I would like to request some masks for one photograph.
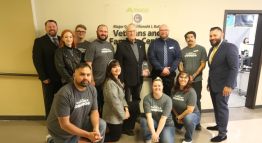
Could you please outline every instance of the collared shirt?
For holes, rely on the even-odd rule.
[[[136,42],[132,43],[130,41],[130,44],[132,48],[132,49],[137,61],[139,61],[139,54],[138,47]]]

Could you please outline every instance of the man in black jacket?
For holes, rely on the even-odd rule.
[[[59,42],[60,38],[57,34],[58,27],[57,26],[57,22],[53,20],[47,20],[45,23],[45,29],[46,33],[44,36],[35,39],[33,49],[33,61],[40,80],[41,80],[42,84],[44,99],[45,109],[46,115],[46,119],[47,117],[51,108],[52,103],[54,95],[59,89],[60,88],[62,84],[61,83],[60,77],[56,70],[54,62],[54,57],[55,51],[59,46]]]
[[[143,81],[143,76],[148,76],[149,72],[148,68],[144,69],[142,68],[143,62],[146,62],[146,58],[145,45],[143,41],[136,39],[136,26],[133,24],[128,24],[126,32],[127,38],[119,43],[117,46],[115,57],[120,63],[122,70],[120,77],[120,79],[124,82],[125,86],[126,96],[131,95],[132,95],[131,99],[127,99],[127,101],[129,106],[130,118],[124,121],[123,129],[123,133],[130,135],[134,135],[133,131],[135,124],[136,119],[140,113],[139,107],[140,97],[140,92],[142,87]]]

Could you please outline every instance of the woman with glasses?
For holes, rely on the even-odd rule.
[[[177,77],[175,86],[174,87],[174,92],[171,97],[172,99],[173,104],[173,108],[172,110],[175,116],[175,125],[177,129],[181,129],[184,125],[186,131],[185,136],[185,137],[182,143],[191,143],[192,141],[192,136],[196,126],[200,121],[200,113],[196,105],[197,97],[195,90],[191,87],[191,83],[190,78],[188,74],[184,72],[180,72]]]
[[[170,97],[163,93],[163,83],[161,79],[162,78],[157,77],[157,78],[153,80],[152,89],[152,93],[144,97],[143,104],[144,109],[145,117],[141,117],[141,127],[145,143],[157,142],[162,143],[174,143],[174,122],[173,122],[171,113],[172,107],[172,101]]]

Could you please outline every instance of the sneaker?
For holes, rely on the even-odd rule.
[[[197,124],[195,128],[195,130],[201,131],[201,127],[202,128],[200,124]]]
[[[46,143],[54,143],[54,141],[51,135],[49,133],[46,137]]]
[[[145,140],[144,143],[152,143],[152,141],[150,140]]]
[[[188,141],[190,142],[183,140],[183,142],[181,143],[192,143],[192,141]]]

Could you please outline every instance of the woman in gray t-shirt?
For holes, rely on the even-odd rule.
[[[186,129],[185,138],[183,142],[184,143],[191,143],[192,141],[192,136],[196,125],[199,124],[200,120],[200,113],[196,105],[197,96],[195,91],[191,86],[191,82],[189,78],[189,74],[188,74],[184,72],[180,72],[177,77],[176,83],[174,88],[174,92],[171,97],[172,99],[173,104],[173,108],[172,110],[176,118],[175,121],[176,128],[181,129],[183,125]]]
[[[152,93],[146,96],[143,101],[144,113],[145,111],[146,118],[144,117],[141,118],[141,127],[143,134],[145,142],[149,142],[151,143],[151,139],[153,142],[168,143],[173,143],[174,141],[174,125],[171,114],[172,106],[172,101],[170,97],[163,93],[163,84],[161,78],[157,77],[153,82],[152,89]]]

